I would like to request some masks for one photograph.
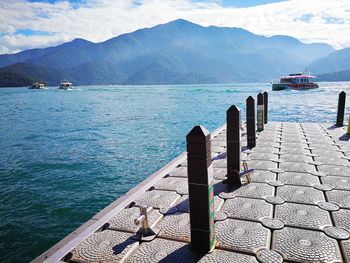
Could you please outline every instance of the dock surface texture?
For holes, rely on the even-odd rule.
[[[177,262],[251,262],[350,262],[350,143],[346,135],[345,127],[336,127],[331,124],[271,122],[265,125],[265,129],[257,135],[257,146],[246,151],[246,138],[243,130],[241,159],[248,162],[250,168],[254,168],[250,183],[244,182],[240,189],[230,190],[222,183],[226,175],[226,133],[225,125],[212,134],[211,145],[215,184],[214,188],[216,248],[211,254],[199,255],[190,249],[190,234],[187,171],[187,162],[185,153],[118,200],[65,239],[35,260],[50,262]],[[140,215],[139,208],[141,204],[155,208],[147,215],[151,228],[160,229],[156,238],[149,242],[139,242],[132,238],[139,227],[134,224],[134,219]]]

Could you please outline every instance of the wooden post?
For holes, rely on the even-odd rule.
[[[347,130],[347,134],[350,135],[350,116],[349,114],[348,125]]]
[[[241,159],[240,161],[241,147],[240,140],[241,136],[240,123],[240,109],[233,105],[227,111],[227,129],[226,133],[227,145],[227,179],[225,182],[231,187],[239,187],[242,185],[239,174],[240,173]]]
[[[187,136],[187,142],[188,178],[189,198],[190,216],[191,238],[191,246],[195,251],[202,252],[207,252],[212,251],[215,247],[214,213],[214,193],[213,170],[211,156],[211,135],[203,126],[195,126]]]
[[[262,93],[259,93],[257,97],[257,131],[260,132],[264,130],[264,97]]]
[[[256,146],[256,136],[255,117],[255,101],[253,97],[251,96],[249,96],[246,101],[246,111],[247,131],[247,145],[250,149]]]
[[[263,93],[264,99],[264,124],[267,124],[268,116],[268,94],[266,91]]]
[[[345,109],[346,94],[343,90],[342,92],[340,92],[338,100],[338,106],[337,117],[336,126],[340,127],[343,126],[344,117]]]

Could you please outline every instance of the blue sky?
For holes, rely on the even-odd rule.
[[[62,3],[62,0],[57,1],[59,0],[30,0],[27,2],[37,2],[48,3],[52,3],[50,4],[56,3],[61,1]],[[70,0],[67,2],[74,3],[83,3],[87,1],[83,0]]]
[[[219,1],[216,1],[222,4],[224,6],[243,7],[247,7],[259,5],[263,4],[279,2],[285,1],[287,0],[223,0]],[[27,2],[38,2],[51,3],[62,2],[62,0],[30,0]],[[89,1],[87,0],[67,0],[71,3],[83,3]],[[205,0],[195,0],[197,1],[192,1],[195,2],[209,2]]]
[[[78,38],[83,38],[95,42],[100,42],[121,34],[182,18],[204,26],[212,25],[230,27],[240,27],[257,34],[268,36],[275,35],[289,35],[295,37],[304,42],[322,42],[331,44],[336,48],[350,47],[350,13],[349,0],[286,0],[282,1],[264,0],[117,0],[16,0],[4,1],[0,0],[0,54],[17,52],[25,49],[57,45]]]
[[[250,7],[264,4],[280,2],[285,1],[287,0],[248,0],[247,0],[222,0],[217,2],[221,3],[223,6],[232,7]],[[208,2],[204,0],[202,0],[197,0],[197,2]]]
[[[215,2],[217,2],[226,7],[235,7],[239,8],[246,7],[250,7],[260,5],[285,1],[288,1],[286,0],[219,0]],[[54,4],[55,3],[65,1],[63,0],[28,0],[28,2],[37,2]],[[90,0],[65,0],[73,4],[83,4],[89,1]],[[195,0],[192,2],[199,2],[206,3],[211,1],[205,0]],[[135,0],[138,2],[142,2],[143,1],[139,1]]]

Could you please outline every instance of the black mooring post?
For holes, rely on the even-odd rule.
[[[256,136],[255,117],[255,101],[253,97],[251,96],[249,96],[246,101],[246,111],[247,131],[247,145],[250,149],[256,146]]]
[[[227,111],[227,130],[226,134],[227,144],[227,178],[226,183],[231,187],[239,187],[242,185],[239,173],[240,173],[241,159],[240,161],[241,147],[240,140],[241,136],[240,123],[240,109],[233,105]]]
[[[268,94],[266,91],[263,93],[264,99],[264,124],[267,124],[268,116]]]
[[[260,132],[264,130],[264,97],[262,93],[259,93],[257,97],[257,131]]]
[[[211,135],[203,126],[195,126],[187,136],[187,145],[188,177],[189,198],[191,237],[191,246],[195,251],[202,252],[207,252],[212,251],[215,247],[214,213],[214,191],[213,170],[211,156]]]
[[[337,118],[336,122],[336,126],[340,127],[343,126],[344,119],[345,107],[346,97],[346,93],[343,91],[339,93],[338,104]]]

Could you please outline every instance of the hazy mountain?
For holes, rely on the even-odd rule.
[[[317,81],[350,81],[350,70],[345,70],[347,71],[341,71],[337,72],[329,73],[318,75]]]
[[[286,36],[277,36],[267,37],[256,35],[241,28],[205,27],[184,20],[180,19],[168,23],[122,35],[100,43],[94,43],[81,39],[77,39],[59,46],[41,49],[27,50],[13,55],[0,55],[0,67],[7,66],[7,72],[19,74],[24,71],[34,79],[40,78],[55,86],[55,79],[45,73],[67,78],[76,84],[167,84],[202,83],[257,81],[268,81],[281,75],[305,69],[312,61],[328,55],[335,50],[329,45],[320,43],[310,44],[305,44],[294,38]],[[20,72],[17,66],[9,66],[16,63],[21,63]]]
[[[346,48],[344,49],[338,50],[325,57],[319,59],[315,61],[311,64],[309,68],[313,73],[320,74],[333,72],[337,72],[341,71],[350,70],[350,48]]]
[[[37,57],[40,57],[44,55],[49,53],[54,50],[54,46],[49,48],[37,49],[33,49],[27,50],[14,54],[6,54],[0,55],[0,67],[4,67],[13,64],[22,62],[27,60],[28,59],[33,59]]]
[[[0,68],[0,87],[23,86],[28,86],[37,81],[41,80],[52,85],[57,85],[63,77],[61,73],[56,70],[35,65],[23,63],[17,63],[12,65]]]

